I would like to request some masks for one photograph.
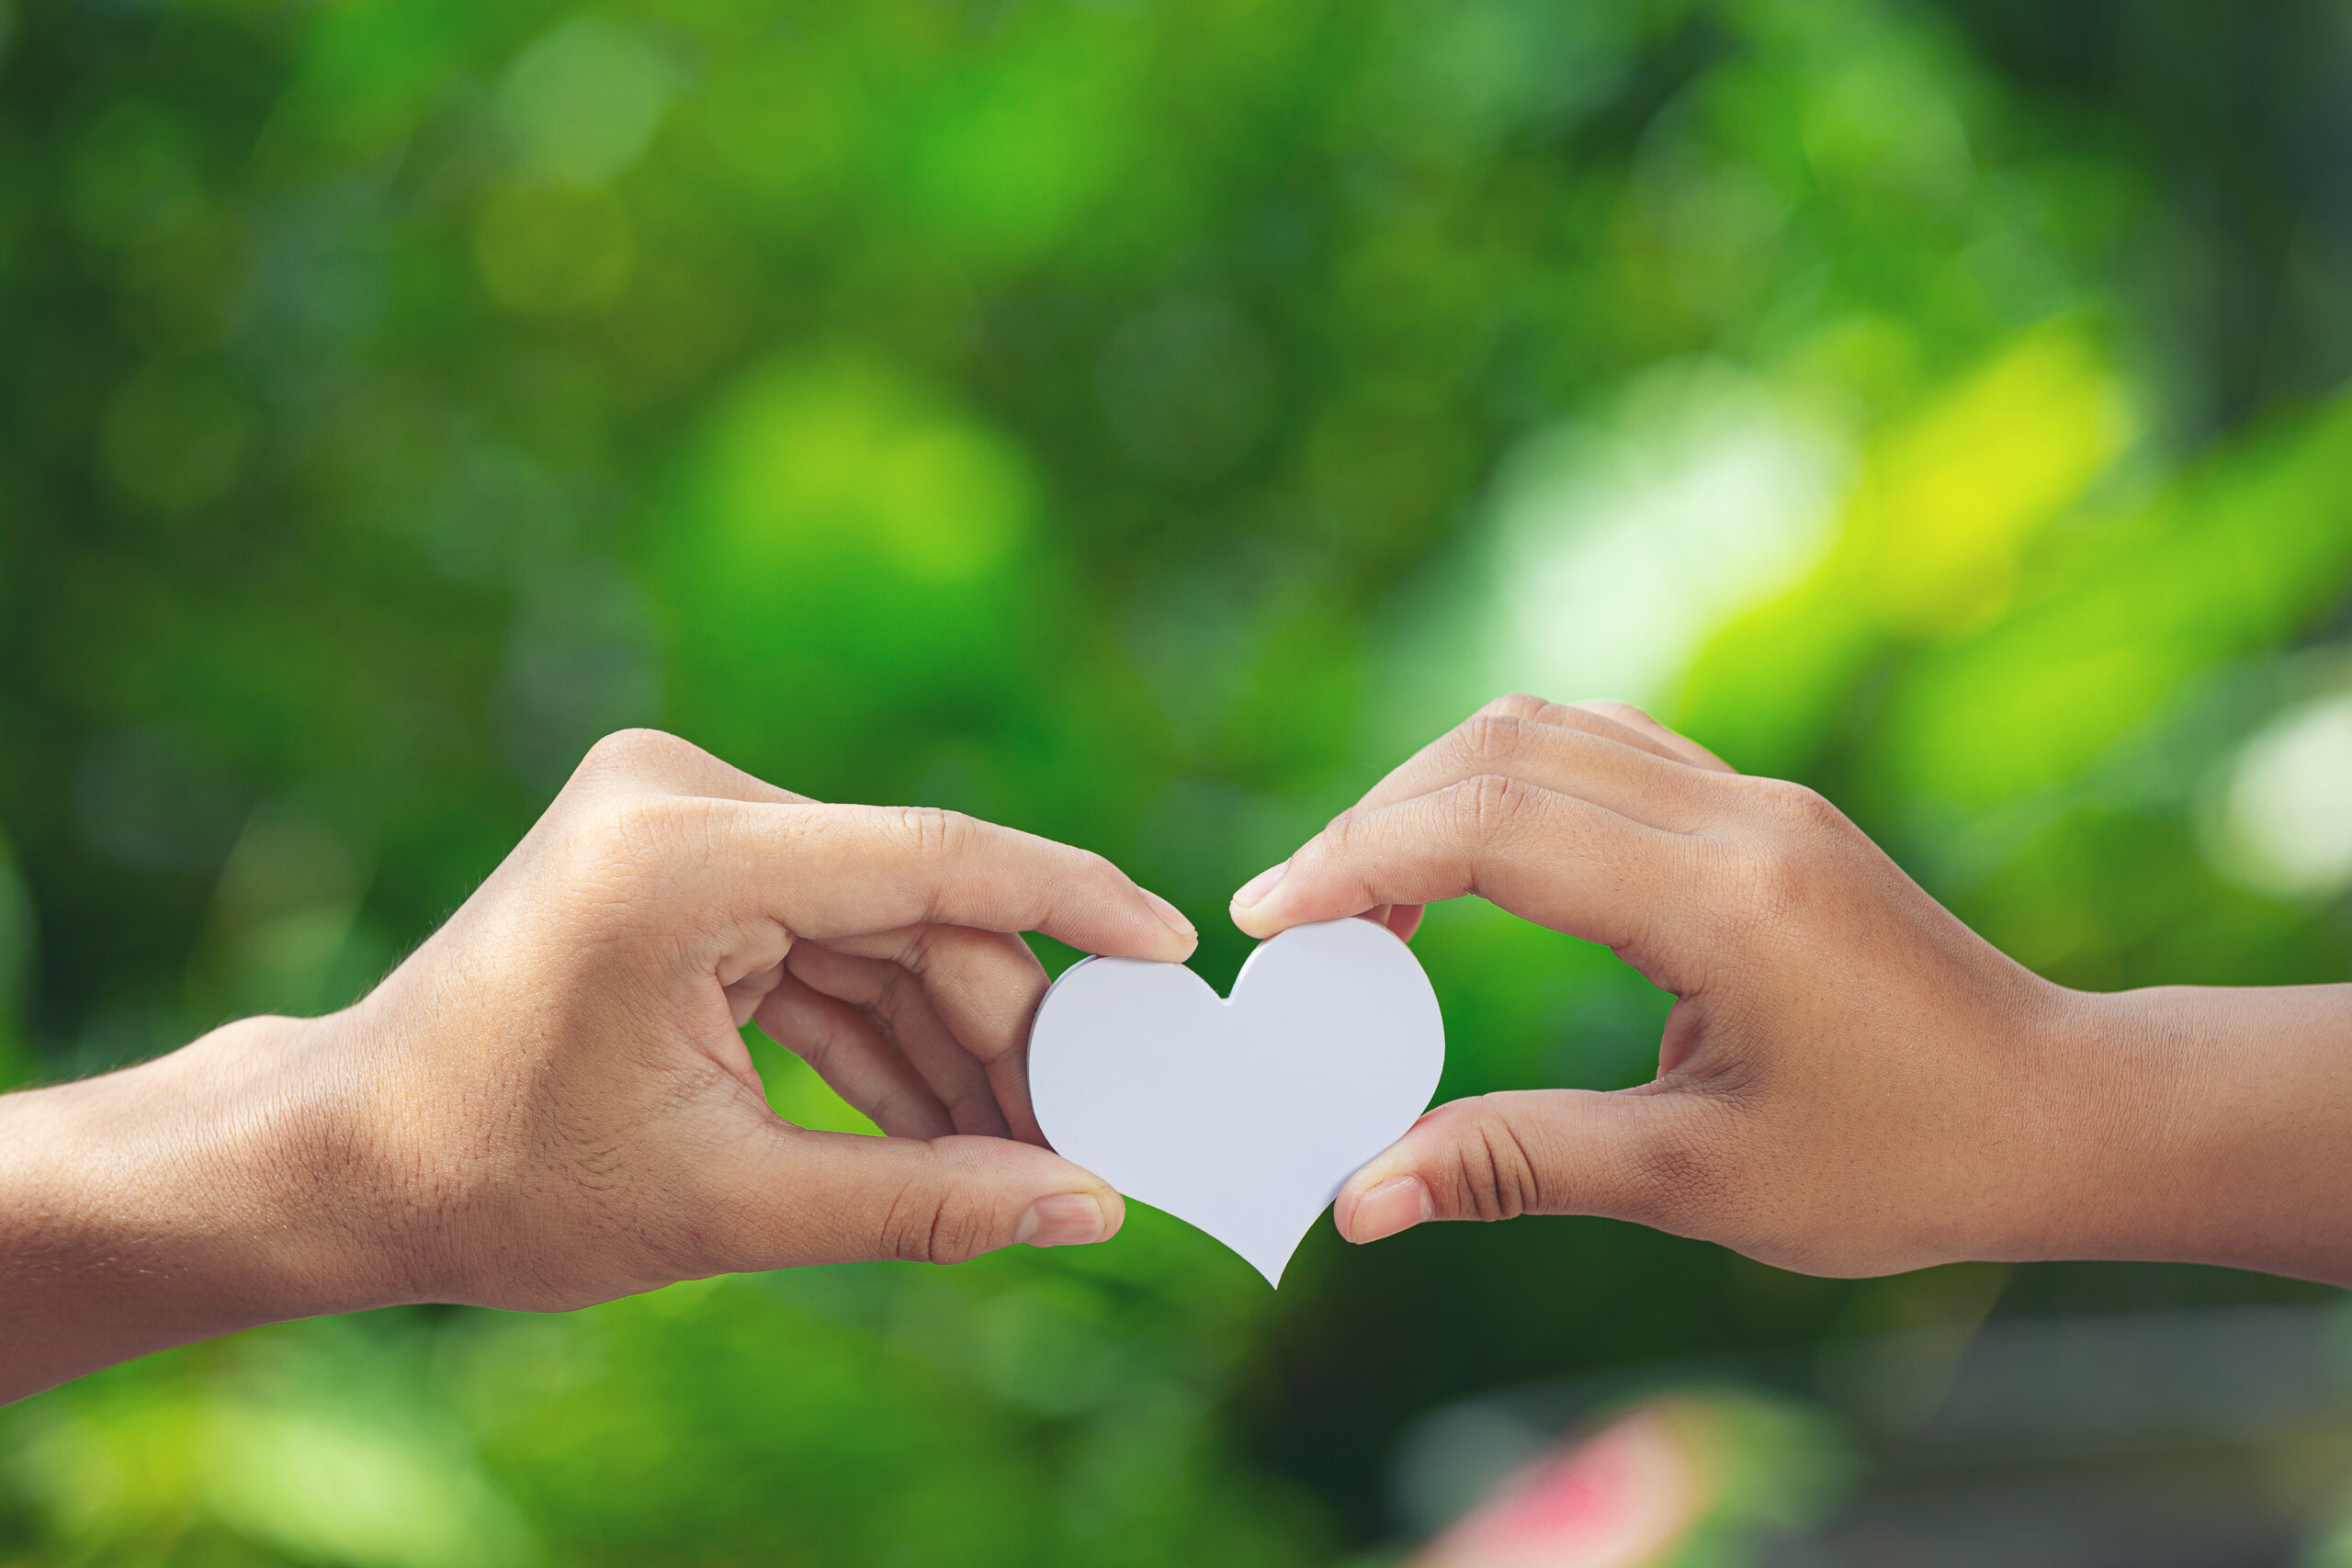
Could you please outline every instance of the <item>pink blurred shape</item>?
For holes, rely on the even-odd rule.
[[[1704,1505],[1706,1490],[1691,1460],[1668,1423],[1653,1411],[1636,1410],[1577,1445],[1547,1456],[1525,1469],[1413,1559],[1411,1568],[1641,1568],[1659,1562],[1684,1534]]]

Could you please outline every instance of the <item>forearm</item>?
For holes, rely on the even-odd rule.
[[[282,1018],[232,1023],[170,1056],[95,1079],[0,1097],[0,1400],[13,1399],[124,1359],[271,1321],[377,1304],[392,1294],[353,1241],[354,1214],[341,1210],[321,1152],[334,1145],[324,1128],[324,1085],[307,1061],[311,1025]]]
[[[2204,1262],[2352,1285],[2352,986],[2235,989],[2170,987],[2078,998],[2067,1076],[2078,1111],[2054,1118],[2047,1134],[2059,1156],[2040,1238],[2019,1255]]]

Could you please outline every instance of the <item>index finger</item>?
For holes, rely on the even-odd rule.
[[[1652,826],[1679,830],[1695,829],[1721,813],[1723,802],[1713,791],[1723,775],[1596,729],[1607,721],[1559,723],[1488,709],[1446,733],[1392,771],[1347,814],[1354,815],[1425,795],[1481,773],[1505,775],[1562,793],[1575,795]]]
[[[1657,936],[1679,922],[1689,905],[1681,890],[1696,883],[1702,840],[1643,824],[1580,797],[1489,774],[1358,816],[1342,818],[1298,850],[1278,879],[1233,917],[1250,935],[1266,937],[1295,925],[1345,918],[1383,905],[1422,904],[1475,893],[1527,919],[1622,952],[1647,970],[1657,956]]]
[[[737,887],[756,888],[764,911],[797,936],[828,940],[942,923],[999,932],[1035,931],[1089,953],[1174,962],[1186,958],[1196,944],[1195,931],[1173,906],[1143,889],[1100,854],[940,808],[707,801],[690,803],[707,818],[705,869]]]

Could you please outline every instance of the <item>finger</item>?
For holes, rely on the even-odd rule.
[[[1697,750],[1631,705],[1612,700],[1589,700],[1566,705],[1523,694],[1512,694],[1493,699],[1482,707],[1479,714],[1506,716],[1560,727],[1576,728],[1674,761],[1696,761],[1690,752]]]
[[[1474,893],[1538,923],[1642,957],[1654,957],[1655,936],[1682,920],[1702,840],[1651,828],[1586,800],[1496,775],[1483,775],[1419,797],[1336,821],[1306,844],[1245,905],[1238,898],[1233,917],[1243,931],[1261,938],[1302,923],[1343,918],[1385,904],[1422,904]]]
[[[1123,1224],[1124,1203],[1109,1184],[1046,1150],[1001,1139],[951,1135],[934,1140],[880,1139],[769,1125],[756,1127],[711,1163],[709,1204],[733,1269],[755,1270],[817,1263],[898,1258],[951,1264],[1017,1243],[1048,1247],[1109,1239]]]
[[[842,1098],[893,1137],[936,1138],[956,1132],[955,1122],[943,1102],[898,1046],[855,1007],[815,990],[788,971],[759,1004],[753,1020],[773,1041],[799,1056]]]
[[[1364,912],[1356,917],[1386,929],[1403,940],[1408,941],[1418,929],[1425,906],[1387,904]]]
[[[1608,718],[1666,748],[1695,765],[1726,773],[1737,772],[1704,746],[1664,726],[1636,705],[1614,699],[1593,699],[1576,703],[1573,707]]]
[[[1651,1093],[1554,1089],[1498,1093],[1448,1103],[1424,1116],[1399,1141],[1351,1177],[1334,1203],[1334,1223],[1350,1241],[1369,1243],[1430,1219],[1500,1220],[1532,1213],[1605,1215],[1680,1231],[1707,1228],[1710,1187],[1704,1177],[1704,1110],[1689,1097]]]
[[[1044,1146],[1046,1140],[1036,1122],[1026,1077],[1029,1025],[1049,982],[1044,968],[1021,938],[955,926],[928,925],[868,937],[841,939],[827,945],[867,957],[884,959],[918,976],[936,1015],[964,1051],[979,1063],[1012,1137]]]
[[[1408,941],[1419,929],[1426,906],[1415,904],[1384,904],[1355,917],[1383,927],[1405,941]]]
[[[753,972],[723,987],[734,1025],[739,1030],[751,1021],[762,1001],[785,976],[784,965],[777,964]]]
[[[738,904],[749,888],[765,913],[799,936],[821,941],[935,922],[1003,932],[1036,930],[1085,952],[1172,962],[1188,956],[1197,941],[1190,923],[1166,901],[1144,891],[1100,855],[953,812],[933,808],[657,800],[631,802],[621,837],[640,842],[635,852],[695,897]]]
[[[1011,1134],[1008,1121],[998,1106],[988,1074],[936,1015],[918,977],[898,964],[839,953],[813,941],[795,943],[786,964],[793,976],[812,988],[877,1018],[903,1054],[947,1111],[956,1133],[1003,1137]]]
[[[1718,774],[1578,724],[1555,724],[1508,713],[1483,711],[1419,750],[1368,793],[1351,814],[1423,795],[1481,773],[1507,776],[1589,800],[1641,822],[1679,832],[1706,827],[1722,810]]]

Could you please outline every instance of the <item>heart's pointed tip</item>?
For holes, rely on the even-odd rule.
[[[1278,1255],[1262,1258],[1247,1253],[1239,1254],[1268,1283],[1271,1288],[1278,1291],[1288,1264],[1295,1255],[1296,1243]]]

